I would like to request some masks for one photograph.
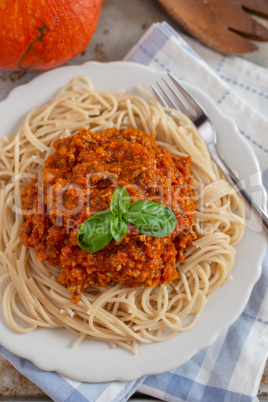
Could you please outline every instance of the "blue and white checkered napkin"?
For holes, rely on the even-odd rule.
[[[17,369],[40,387],[55,401],[92,401],[103,402],[127,401],[136,390],[166,401],[217,402],[226,401],[251,401],[255,399],[268,352],[268,254],[263,263],[262,277],[255,286],[247,306],[236,322],[219,336],[213,345],[201,351],[185,364],[167,373],[144,377],[136,381],[92,384],[73,381],[63,377],[54,372],[44,372],[28,361],[17,357],[0,346],[0,351]],[[171,71],[181,78],[196,85],[207,92],[223,111],[235,120],[243,136],[245,136],[253,147],[259,159],[268,189],[268,122],[267,118],[268,102],[268,71],[252,64],[240,58],[223,56],[204,47],[192,39],[179,35],[166,23],[158,23],[151,26],[139,42],[124,59],[147,65],[165,71]]]

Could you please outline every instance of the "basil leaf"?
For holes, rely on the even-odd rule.
[[[78,245],[83,249],[90,253],[94,253],[107,245],[111,241],[113,237],[111,231],[111,222],[114,217],[110,210],[106,210],[98,213],[94,215],[88,219],[83,223],[79,229],[77,236]]]
[[[128,227],[128,223],[125,221],[120,217],[116,217],[112,220],[111,225],[111,232],[114,239],[118,242],[119,242],[124,238],[127,233]]]
[[[156,203],[152,201],[140,201],[131,203],[130,207],[127,213],[122,217],[126,220],[131,223],[137,228],[140,233],[150,236],[157,237],[164,237],[173,232],[177,224],[176,218],[171,208],[167,207],[161,203]]]
[[[129,208],[130,204],[130,197],[128,191],[123,187],[119,187],[114,193],[111,200],[110,206],[111,212],[112,212],[114,216],[121,216],[127,212]]]
[[[130,203],[130,197],[126,189],[121,187],[114,192],[110,205],[111,209],[97,213],[85,221],[81,226],[78,232],[77,237],[78,245],[83,249],[91,253],[95,252],[106,246],[113,238],[119,243],[124,238],[128,230],[128,222],[132,223],[140,233],[150,236],[157,237],[164,237],[173,232],[177,224],[176,218],[172,210],[164,204],[146,200]]]
[[[165,205],[164,203],[159,203],[151,201],[145,200],[141,200],[143,201],[132,202],[128,211],[129,212],[137,212],[150,211],[150,214],[154,214],[155,215],[161,213],[162,210]]]

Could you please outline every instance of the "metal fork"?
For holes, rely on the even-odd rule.
[[[152,88],[159,102],[165,107],[169,107],[174,108],[180,111],[193,121],[203,139],[204,139],[208,147],[210,153],[213,159],[216,163],[227,179],[239,192],[246,204],[256,217],[261,224],[267,235],[268,233],[268,217],[264,210],[258,205],[242,184],[239,179],[230,168],[217,150],[217,138],[215,128],[204,110],[200,105],[181,85],[176,77],[172,74],[168,73],[171,83],[163,77],[163,81],[168,89],[164,89],[163,85],[157,82],[157,87],[153,85]]]

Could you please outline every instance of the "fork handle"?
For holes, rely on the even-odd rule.
[[[223,172],[227,178],[230,183],[239,191],[240,195],[243,199],[248,207],[252,211],[259,222],[262,226],[264,231],[268,236],[268,217],[265,211],[261,208],[242,184],[238,177],[232,171],[221,156],[218,153],[213,155],[215,161]]]

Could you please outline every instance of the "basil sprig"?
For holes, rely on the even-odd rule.
[[[146,200],[131,203],[128,191],[124,188],[120,187],[113,194],[110,204],[110,209],[97,213],[86,220],[81,226],[78,231],[77,237],[78,245],[83,249],[91,253],[94,253],[107,245],[113,238],[119,243],[127,233],[128,227],[128,223],[132,223],[141,234],[154,237],[164,237],[172,233],[175,228],[177,223],[176,218],[172,210],[164,204]]]

